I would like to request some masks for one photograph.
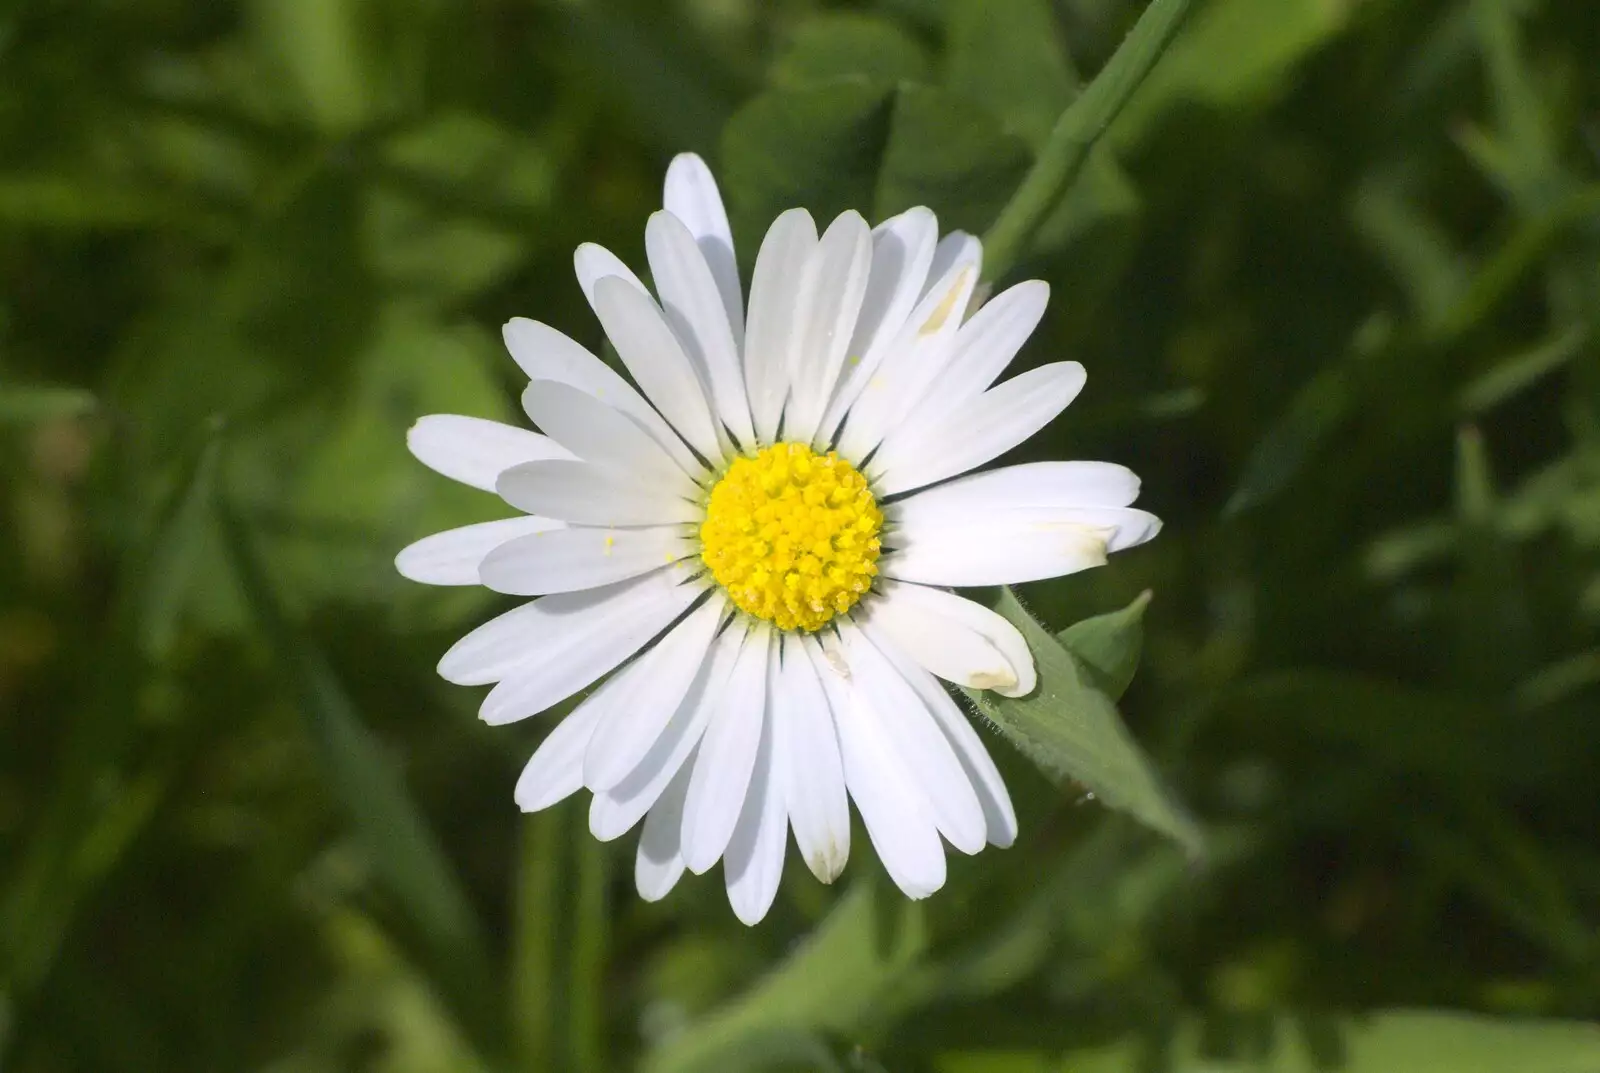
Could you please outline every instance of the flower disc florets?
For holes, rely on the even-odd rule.
[[[823,455],[800,443],[779,443],[751,457],[738,457],[712,489],[700,533],[703,561],[731,599],[742,610],[786,630],[817,631],[837,614],[847,611],[868,591],[877,572],[883,515],[863,475],[833,451]]]

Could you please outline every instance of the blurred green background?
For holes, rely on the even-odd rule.
[[[1052,629],[1127,606],[1148,587],[1142,670],[1120,703],[1130,726],[1208,833],[1203,863],[1041,773],[990,734],[1019,808],[1019,844],[953,862],[948,888],[914,905],[881,878],[864,839],[835,889],[792,866],[766,923],[738,925],[712,872],[645,906],[631,890],[632,837],[601,847],[587,836],[582,800],[524,819],[510,790],[547,721],[490,731],[475,720],[476,695],[435,678],[436,657],[500,598],[410,585],[392,573],[394,551],[428,532],[496,515],[493,504],[422,469],[403,450],[410,421],[440,410],[515,420],[518,374],[497,340],[509,316],[538,317],[596,348],[602,339],[570,272],[574,245],[598,240],[642,268],[644,225],[673,152],[700,150],[722,176],[746,266],[773,211],[934,207],[946,227],[987,228],[1065,107],[1141,11],[1132,0],[774,0],[8,0],[0,20],[0,1070],[57,1071],[833,1070],[938,1073],[1595,1073],[1600,1070],[1600,370],[1600,4],[1551,0],[1196,0],[1186,25],[1008,279],[1048,278],[1052,308],[1019,365],[1073,357],[1090,370],[1083,398],[1018,456],[1110,458],[1134,467],[1165,533],[1104,569],[1022,590]]]

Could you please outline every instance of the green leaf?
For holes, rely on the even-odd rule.
[[[1063,291],[1076,294],[1104,290],[1116,285],[1123,264],[1132,253],[1137,231],[1132,225],[1139,215],[1142,201],[1130,177],[1103,142],[1091,151],[1078,179],[1063,195],[1058,206],[1040,225],[1032,244],[1038,254],[1054,253],[1068,247],[1076,247],[1073,257],[1062,258]]]
[[[617,101],[637,128],[637,133],[664,151],[704,150],[715,144],[736,98],[718,61],[690,23],[662,5],[631,4],[610,0],[553,5],[561,47],[586,66],[589,79]]]
[[[1119,148],[1139,144],[1177,103],[1196,100],[1226,112],[1244,111],[1269,99],[1289,85],[1295,69],[1315,51],[1332,40],[1346,25],[1353,5],[1334,0],[1215,0],[1202,6],[1190,26],[1153,75],[1143,85],[1118,120],[1111,137]]]
[[[1057,637],[1078,661],[1087,681],[1114,701],[1120,698],[1131,682],[1139,664],[1143,639],[1142,619],[1153,595],[1147,590],[1121,610],[1085,619],[1060,632]]]
[[[563,933],[569,923],[563,896],[567,889],[566,856],[569,824],[563,810],[551,808],[523,817],[514,908],[508,1018],[521,1067],[528,1070],[553,1069],[566,1060],[569,1048],[564,1037],[569,1021],[562,1015],[568,998],[563,977]]]
[[[539,143],[471,113],[449,113],[417,126],[390,140],[368,165],[375,181],[369,196],[362,237],[364,250],[375,271],[398,287],[455,299],[499,282],[520,263],[540,234],[547,231],[555,190],[556,164]]]
[[[1578,354],[1589,337],[1589,330],[1581,324],[1566,328],[1549,340],[1505,358],[1464,385],[1457,396],[1458,409],[1464,416],[1478,416],[1498,406],[1567,364]]]
[[[852,12],[828,12],[807,19],[798,25],[785,51],[774,65],[769,78],[775,86],[793,89],[841,79],[862,79],[889,89],[903,82],[927,82],[929,61],[922,46],[892,21],[874,15]]]
[[[880,219],[921,204],[937,212],[942,232],[957,229],[980,232],[995,217],[1028,168],[1029,150],[1019,139],[1000,130],[993,118],[948,91],[918,86],[903,86],[895,97],[890,133],[877,186],[876,209]]]
[[[1151,0],[1130,32],[1088,87],[1061,113],[1027,175],[984,236],[985,251],[984,280],[990,282],[1004,275],[1025,251],[1037,231],[1081,173],[1094,148],[1162,57],[1188,11],[1189,0]]]
[[[290,623],[255,546],[253,537],[225,496],[217,501],[224,539],[241,587],[278,664],[293,689],[299,709],[323,763],[330,791],[339,801],[382,882],[420,942],[422,954],[463,1023],[485,1037],[492,1032],[486,1000],[491,991],[481,929],[445,855],[405,787],[403,777],[379,741],[358,716],[337,677],[321,655]]]
[[[958,0],[947,5],[946,47],[947,61],[945,84],[953,95],[977,104],[997,118],[1006,132],[1020,136],[1035,152],[1044,145],[1058,116],[1076,96],[1078,78],[1058,33],[1055,16],[1046,0]]]
[[[1202,852],[1202,834],[1194,822],[1164,788],[1155,769],[1129,733],[1110,698],[1084,680],[1072,655],[1024,609],[1009,588],[1003,590],[996,610],[1019,628],[1033,653],[1040,686],[1027,697],[1012,700],[990,692],[964,691],[1015,745],[1055,780],[1077,782],[1108,806],[1131,815],[1148,826],[1179,841],[1193,856]]]
[[[1458,656],[1462,678],[1492,691],[1505,687],[1535,665],[1535,645],[1515,550],[1498,524],[1499,504],[1490,459],[1482,434],[1474,426],[1458,430],[1455,473],[1456,515],[1461,537],[1462,575],[1460,584],[1461,614],[1457,616]]]
[[[229,237],[234,229],[227,218],[199,200],[185,201],[166,189],[151,189],[117,182],[102,175],[83,177],[70,174],[0,174],[0,224],[21,229],[43,229],[71,232],[161,228],[211,241]]]
[[[1507,1019],[1438,1011],[1397,1010],[1380,1013],[1342,1025],[1344,1061],[1332,1068],[1338,1073],[1589,1073],[1600,1067],[1600,1026],[1572,1021]],[[1191,1017],[1178,1032],[1165,1067],[1170,1073],[1330,1073],[1292,1020],[1280,1017],[1268,1035],[1276,1044],[1266,1056],[1219,1057],[1208,1053],[1202,1024]],[[1146,1068],[1138,1045],[1122,1044],[1111,1047],[1067,1052],[1058,1068],[1066,1073],[1137,1073]],[[982,1069],[979,1065],[953,1068]]]
[[[723,133],[723,184],[731,205],[735,233],[759,237],[778,214],[796,206],[806,207],[823,222],[850,208],[864,212],[872,206],[880,163],[889,136],[892,96],[887,89],[861,78],[802,88],[772,90],[755,97],[730,119]],[[739,245],[746,258],[752,258],[759,243],[746,240]]]
[[[371,38],[365,34],[356,0],[257,0],[249,6],[254,32],[254,42],[267,69],[281,75],[296,99],[301,112],[318,129],[331,134],[347,133],[359,127],[374,109],[375,72],[368,48]]]
[[[1414,313],[1428,325],[1440,324],[1458,300],[1465,286],[1464,258],[1444,229],[1411,204],[1389,183],[1374,180],[1364,183],[1358,191],[1352,207],[1352,220],[1363,239],[1386,264],[1408,297]]]
[[[1479,133],[1475,140],[1483,148],[1473,156],[1523,210],[1535,212],[1547,207],[1561,192],[1563,178],[1557,139],[1548,124],[1551,113],[1541,98],[1523,42],[1515,6],[1503,0],[1474,0],[1470,7],[1474,28],[1483,57],[1496,133],[1495,138]]]
[[[870,883],[858,883],[836,904],[826,919],[777,969],[732,1003],[694,1023],[647,1058],[641,1068],[646,1073],[711,1073],[732,1068],[732,1060],[760,1042],[801,1037],[820,1031],[847,1033],[859,1029],[870,1010],[904,990],[917,970],[926,942],[919,904],[898,902],[899,926],[891,937],[880,934],[881,919]]]
[[[1271,425],[1249,454],[1238,482],[1223,511],[1225,516],[1240,514],[1269,500],[1283,490],[1347,418],[1356,401],[1357,394],[1354,371],[1348,363],[1337,363],[1322,370],[1298,391],[1283,414]]]
[[[84,414],[96,408],[97,400],[92,393],[78,388],[38,385],[0,385],[0,425],[25,424]]]

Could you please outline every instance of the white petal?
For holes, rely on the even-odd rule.
[[[1018,583],[1066,575],[1105,564],[1107,554],[1148,541],[1160,531],[1160,519],[1135,508],[1075,508],[1071,509],[1022,509],[970,517],[956,526],[924,526],[895,532],[896,547],[879,561],[880,571],[888,577],[925,584],[960,587]]]
[[[720,446],[704,390],[693,366],[658,307],[646,293],[617,277],[604,277],[595,283],[595,310],[618,355],[641,390],[682,437],[708,460],[720,456]]]
[[[936,724],[925,704],[894,666],[856,626],[847,620],[839,624],[839,635],[857,690],[878,715],[878,721],[902,758],[908,775],[927,800],[940,833],[956,848],[969,854],[978,852],[986,842],[986,826],[981,805],[973,787],[949,743]]]
[[[632,270],[609,250],[594,243],[583,243],[574,251],[574,268],[581,288],[591,307],[598,315],[597,296],[597,285],[600,280],[609,277],[618,277],[648,297],[648,291],[642,282]]]
[[[713,642],[709,658],[702,663],[701,668],[679,708],[643,760],[627,777],[611,789],[594,794],[590,813],[590,831],[598,840],[611,840],[628,831],[651,808],[699,745],[709,718],[721,696],[747,630],[738,619]]]
[[[725,884],[730,903],[737,917],[744,923],[752,926],[764,918],[771,906],[781,880],[787,840],[786,807],[783,788],[776,765],[773,730],[770,719],[764,723],[750,784],[739,819],[727,848],[724,864]]]
[[[693,542],[676,527],[617,529],[578,527],[536,533],[501,544],[484,558],[479,572],[483,584],[494,591],[515,595],[545,595],[593,588],[640,575],[695,553]]]
[[[440,474],[479,489],[493,492],[499,472],[523,462],[546,459],[570,459],[570,453],[549,438],[529,430],[489,420],[459,415],[431,415],[420,418],[407,433],[407,445],[417,459]]]
[[[813,218],[803,209],[792,209],[780,214],[770,227],[759,250],[752,279],[748,325],[744,348],[745,375],[756,433],[764,443],[775,441],[789,386],[790,351],[793,347],[800,285],[809,256],[818,242]]]
[[[1021,633],[997,613],[963,597],[942,590],[879,579],[879,595],[863,608],[862,625],[881,649],[897,648],[919,665],[946,680],[974,689],[991,689],[1011,698],[1028,694],[1037,683],[1033,660]]]
[[[1125,507],[1138,497],[1140,479],[1125,467],[1110,463],[1086,461],[1060,461],[1021,464],[964,476],[900,500],[885,508],[886,519],[897,535],[922,536],[925,530],[937,530],[961,525],[973,519],[1016,511],[1063,511],[1086,507]]]
[[[927,705],[955,751],[977,794],[983,809],[989,844],[1004,848],[1014,843],[1017,831],[1017,819],[1008,791],[1000,774],[974,727],[942,685],[928,672],[914,665],[891,645],[880,648]]]
[[[701,743],[685,804],[681,845],[687,868],[699,875],[713,866],[727,848],[749,787],[766,718],[767,667],[773,647],[773,631],[763,623],[749,633]]]
[[[775,754],[795,840],[804,861],[820,881],[831,884],[847,863],[850,845],[849,804],[832,713],[815,670],[798,636],[790,635],[783,639],[781,659],[771,661],[772,680],[769,687]]]
[[[1082,388],[1086,375],[1078,362],[1061,362],[1038,367],[993,387],[969,405],[945,417],[920,424],[904,423],[888,436],[872,460],[869,476],[876,478],[881,496],[914,489],[974,469],[1028,439],[1068,406]]]
[[[486,555],[501,545],[519,537],[562,527],[562,522],[535,516],[521,516],[447,530],[424,538],[404,548],[395,559],[396,570],[404,577],[424,584],[458,586],[479,584],[479,566]]]
[[[981,248],[977,240],[965,235],[954,247],[957,254],[926,294],[922,296],[849,411],[839,439],[839,451],[848,458],[862,459],[887,437],[900,431],[902,419],[922,397],[950,358],[963,315],[978,280],[981,263]],[[938,248],[947,248],[948,238]]]
[[[916,207],[881,223],[872,231],[873,247],[867,288],[849,347],[846,371],[830,402],[819,432],[819,439],[831,440],[844,416],[882,360],[890,345],[898,338],[905,321],[924,289],[938,236],[936,216],[925,207]]]
[[[608,664],[555,700],[568,696],[620,662],[680,613],[699,589],[679,584],[682,574],[669,568],[635,579],[577,593],[555,595],[527,603],[486,622],[456,642],[442,658],[437,671],[447,680],[460,685],[479,685],[498,681],[517,671],[528,669],[538,673],[557,661],[571,664],[581,651],[598,650],[587,657]]]
[[[700,479],[707,472],[680,437],[634,387],[607,364],[565,335],[541,323],[515,317],[503,327],[503,337],[510,353],[531,380],[552,380],[570,385],[625,414],[642,428],[693,478]]]
[[[949,363],[910,416],[914,423],[938,420],[978,398],[999,376],[1010,363],[1042,319],[1049,297],[1049,284],[1034,280],[1017,284],[991,299],[958,329]]]
[[[838,731],[843,772],[849,792],[878,855],[890,877],[907,896],[916,899],[927,897],[943,886],[946,878],[946,861],[931,808],[907,772],[898,751],[876,711],[868,705],[852,678],[845,675],[835,660],[826,657],[812,637],[803,641],[828,697]]]
[[[668,168],[664,182],[663,207],[684,223],[697,242],[716,282],[737,345],[742,344],[744,323],[743,301],[731,228],[715,179],[705,162],[696,154],[684,153],[675,157]]]
[[[527,512],[583,525],[669,525],[699,521],[704,512],[700,506],[667,487],[653,485],[617,470],[575,460],[529,462],[502,472],[495,489],[507,503]]]
[[[682,804],[688,781],[688,768],[686,764],[672,780],[650,811],[645,823],[636,854],[635,867],[635,884],[641,898],[648,902],[658,901],[666,896],[682,876],[684,868],[678,845]]]
[[[686,497],[696,497],[700,491],[689,476],[643,428],[623,413],[579,389],[557,381],[535,380],[523,391],[522,404],[529,417],[544,432],[579,459],[617,470]]]
[[[684,224],[669,211],[653,213],[646,226],[646,248],[663,311],[709,387],[713,405],[724,426],[746,447],[755,441],[737,345],[723,299],[699,245]]]
[[[615,685],[619,695],[603,719],[584,759],[584,784],[595,791],[608,790],[620,783],[644,758],[669,723],[698,674],[726,607],[725,600],[719,592],[641,655],[625,672],[606,684]]]
[[[960,263],[975,260],[981,269],[981,242],[974,236],[957,229],[946,234],[937,244],[929,271],[927,284],[919,297],[925,297],[937,289],[937,282],[948,275]]]
[[[592,696],[552,729],[528,762],[516,784],[514,799],[523,812],[539,811],[565,799],[582,787],[582,759],[603,708]]]
[[[827,229],[808,259],[795,314],[796,343],[790,354],[791,396],[783,432],[787,439],[804,443],[813,440],[825,409],[838,383],[867,286],[872,250],[870,229],[858,213],[851,211],[841,214]]]

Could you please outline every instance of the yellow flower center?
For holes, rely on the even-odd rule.
[[[700,529],[703,561],[737,607],[784,630],[817,631],[837,614],[847,611],[867,592],[877,572],[883,516],[862,474],[832,451],[823,456],[801,443],[779,443],[751,457],[738,457],[712,489],[706,515]]]

